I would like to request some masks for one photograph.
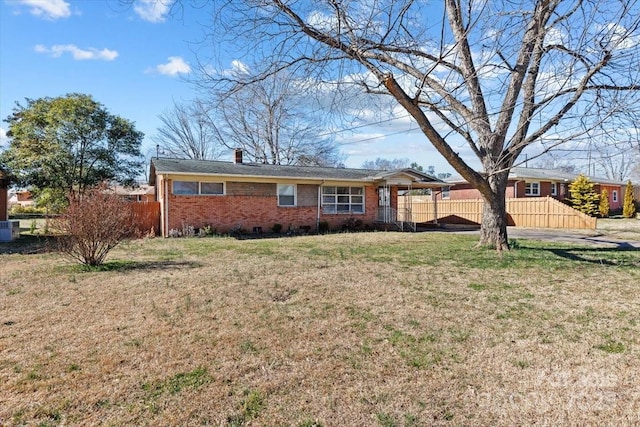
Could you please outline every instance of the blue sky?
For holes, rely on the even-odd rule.
[[[0,116],[3,120],[11,113],[16,101],[23,103],[25,98],[55,97],[74,92],[90,94],[112,113],[134,121],[138,130],[145,133],[143,152],[148,155],[155,152],[155,143],[151,139],[160,123],[158,115],[172,106],[173,101],[186,101],[197,97],[196,89],[186,81],[192,77],[197,63],[194,51],[203,46],[197,44],[202,35],[204,10],[187,7],[182,10],[171,10],[171,0],[135,0],[129,7],[116,0],[1,0],[0,7]],[[408,158],[424,166],[435,165],[437,173],[453,171],[409,120],[405,118],[358,128],[356,132],[343,132],[338,135],[342,151],[347,157],[345,162],[347,167],[360,167],[364,161],[378,158]],[[7,123],[1,122],[0,143],[6,147]],[[234,58],[230,56],[224,66],[230,67]]]
[[[89,94],[113,113],[135,122],[137,129],[145,133],[143,152],[148,155],[154,154],[156,144],[151,139],[160,123],[158,115],[171,108],[173,101],[186,101],[196,97],[195,88],[186,81],[192,76],[196,67],[195,50],[203,47],[197,43],[202,34],[203,9],[186,7],[182,10],[171,9],[171,0],[134,0],[130,7],[117,0],[3,0],[0,4],[0,116],[4,121],[18,101],[24,104],[24,98],[56,97],[74,92]],[[437,172],[454,172],[432,147],[416,126],[405,117],[375,125],[360,127],[354,132],[342,132],[337,135],[348,167],[360,167],[365,160],[407,158],[423,166],[435,165]],[[0,144],[6,147],[7,122],[0,123]],[[229,57],[224,65],[230,67],[235,58]]]

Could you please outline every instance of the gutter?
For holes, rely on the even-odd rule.
[[[169,212],[168,203],[168,179],[166,175],[162,175],[163,179],[163,204],[162,208],[163,212],[162,219],[163,224],[162,225],[162,237],[168,237],[168,210]]]
[[[514,196],[512,197],[517,198],[518,196],[518,183],[521,182],[525,182],[521,180],[516,180],[514,183]]]

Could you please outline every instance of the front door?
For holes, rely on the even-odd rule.
[[[379,202],[378,215],[378,219],[383,222],[388,223],[393,221],[392,209],[391,208],[390,187],[385,185],[386,186],[379,186],[378,189]]]

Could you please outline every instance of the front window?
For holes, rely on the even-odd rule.
[[[614,202],[618,202],[618,193],[615,189],[613,192],[612,190],[612,201]]]
[[[296,186],[293,184],[278,184],[278,206],[296,206]]]
[[[323,212],[329,214],[364,214],[364,187],[330,186],[325,186],[322,190],[322,198]]]
[[[220,195],[224,194],[224,184],[219,182],[180,181],[173,181],[173,195]]]
[[[223,183],[211,182],[201,182],[200,185],[200,194],[207,195],[220,195],[224,194],[224,187]]]
[[[199,191],[199,183],[196,181],[173,181],[173,194],[178,195],[197,195]]]
[[[556,184],[555,182],[551,184],[551,194],[552,196],[556,196],[557,194],[557,182]]]
[[[540,183],[538,182],[527,182],[525,186],[525,195],[530,196],[539,196],[540,194]]]

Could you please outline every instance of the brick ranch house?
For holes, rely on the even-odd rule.
[[[180,230],[187,226],[198,228],[209,225],[221,233],[240,228],[246,231],[268,231],[276,224],[281,224],[284,229],[317,231],[321,222],[326,222],[330,229],[338,229],[350,218],[359,220],[366,225],[395,222],[398,191],[411,189],[440,188],[447,183],[413,169],[387,171],[341,168],[288,166],[252,163],[242,163],[242,151],[236,149],[234,162],[157,158],[151,160],[149,184],[156,186],[156,199],[160,204],[160,234],[164,237],[168,236],[171,230]]]
[[[551,169],[515,167],[510,170],[506,192],[506,198],[552,197],[561,201],[570,198],[569,185],[580,175]],[[594,189],[599,195],[604,188],[608,192],[610,208],[613,211],[622,209],[626,183],[604,178],[587,176],[594,184]],[[461,179],[452,179],[446,181],[454,186],[450,188],[444,188],[442,192],[435,196],[440,200],[449,200],[481,199],[480,193],[467,182]]]

